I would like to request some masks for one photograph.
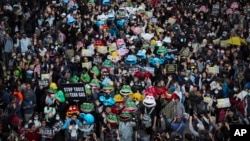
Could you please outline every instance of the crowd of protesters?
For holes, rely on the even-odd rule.
[[[54,0],[0,0],[0,7],[0,128],[0,141],[90,141],[94,140],[107,141],[111,140],[130,141],[136,140],[141,141],[155,140],[160,141],[183,140],[192,141],[230,141],[230,125],[249,125],[250,121],[250,2],[246,0],[118,0]],[[63,87],[67,84],[84,84],[85,99],[79,102],[70,101]]]

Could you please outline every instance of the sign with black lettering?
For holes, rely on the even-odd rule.
[[[250,126],[248,125],[232,125],[228,126],[230,127],[230,140],[234,140],[232,141],[239,139],[241,138],[239,137],[249,138],[250,136]]]
[[[49,85],[49,81],[47,80],[39,80],[38,82],[39,86],[47,87]]]
[[[177,64],[166,64],[166,72],[169,73],[176,73],[177,71]]]
[[[69,101],[81,102],[85,100],[84,99],[86,95],[85,91],[84,84],[80,83],[76,84],[61,84],[61,89],[64,93],[66,99]]]
[[[45,127],[47,128],[43,128],[42,131],[42,136],[47,137],[45,138],[52,137],[54,134],[53,129],[51,128]]]

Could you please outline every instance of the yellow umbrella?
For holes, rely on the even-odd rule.
[[[228,43],[231,45],[241,46],[241,42],[240,37],[234,36],[236,37],[232,37],[228,39]]]

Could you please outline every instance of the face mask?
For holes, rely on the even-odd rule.
[[[39,117],[34,117],[35,120],[39,119],[37,118]]]
[[[192,44],[190,43],[188,45],[190,48]]]
[[[238,88],[233,88],[234,91],[238,91]]]
[[[184,77],[184,78],[187,82],[188,78],[188,77]]]
[[[221,50],[221,53],[224,54],[224,50]]]
[[[212,79],[207,79],[207,81],[210,81]]]
[[[213,46],[209,46],[210,49],[214,47]]]
[[[141,83],[141,86],[144,87],[145,85],[145,83]]]
[[[60,120],[60,117],[58,116],[56,116],[56,120]]]
[[[214,93],[217,94],[220,92],[217,90],[215,90]]]
[[[134,84],[135,83],[130,83],[130,86],[133,86]]]
[[[139,103],[139,101],[136,101],[135,104],[138,105]]]
[[[27,123],[24,127],[24,128],[28,128],[28,124]]]

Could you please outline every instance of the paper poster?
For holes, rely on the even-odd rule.
[[[41,74],[41,80],[49,80],[50,79],[50,75],[47,73],[45,74]]]
[[[215,66],[211,67],[208,67],[208,73],[217,74],[219,74],[219,66]]]
[[[183,57],[189,57],[190,55],[190,50],[186,48],[182,48],[180,52],[178,53]]]
[[[212,15],[218,15],[220,10],[220,8],[219,4],[214,4],[212,8]]]
[[[92,62],[85,62],[83,63],[82,64],[82,68],[92,69],[90,68],[92,68]]]
[[[81,52],[81,56],[88,57],[90,57],[94,54],[93,51],[92,51],[89,49],[82,49]]]
[[[220,46],[223,47],[228,47],[229,46],[228,41],[229,40],[220,40]]]
[[[204,97],[203,98],[205,103],[210,103],[211,101],[211,97],[207,96],[206,96]]]
[[[102,54],[106,54],[108,52],[108,48],[105,46],[101,47],[99,47],[97,48],[97,52],[101,53]]]
[[[219,83],[218,83],[214,81],[213,80],[210,84],[211,91],[212,90],[213,90],[219,87]]]
[[[220,108],[226,108],[231,106],[231,104],[229,98],[220,98],[222,99],[217,99],[217,107]]]

